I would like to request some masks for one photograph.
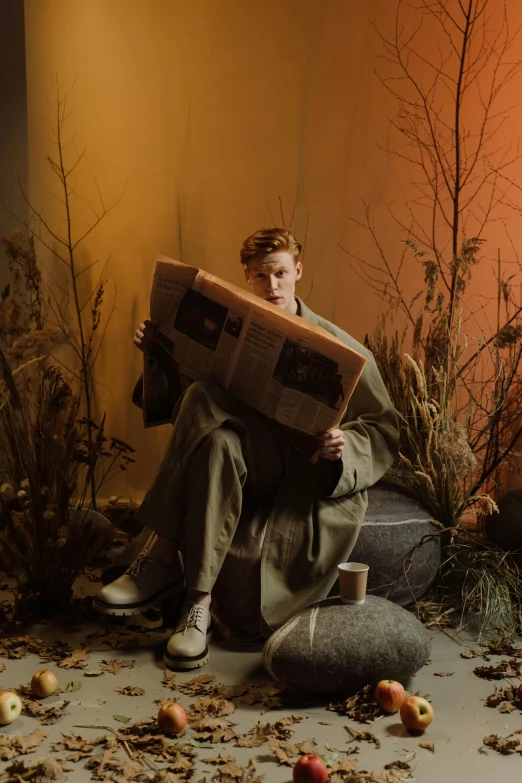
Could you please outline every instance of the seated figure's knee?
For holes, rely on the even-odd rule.
[[[185,392],[185,400],[192,399],[199,399],[203,397],[213,396],[214,390],[218,388],[212,381],[198,381],[191,382],[191,384]]]
[[[226,427],[218,427],[204,437],[202,443],[206,448],[212,451],[218,451],[236,449],[240,446],[240,439],[238,433],[231,429]]]

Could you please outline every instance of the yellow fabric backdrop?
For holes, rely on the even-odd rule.
[[[56,110],[53,86],[57,75],[62,95],[70,90],[71,113],[65,131],[71,157],[87,146],[87,152],[77,172],[74,229],[79,232],[93,219],[88,203],[97,204],[95,179],[107,203],[124,191],[120,203],[83,245],[83,260],[110,260],[109,275],[117,287],[117,306],[96,371],[101,409],[107,409],[109,431],[137,448],[139,463],[109,489],[139,499],[152,479],[169,434],[167,427],[143,431],[139,412],[130,403],[130,390],[140,371],[140,355],[130,342],[135,328],[148,311],[148,291],[156,251],[202,267],[234,283],[244,285],[237,252],[244,237],[273,220],[280,222],[279,197],[287,224],[295,207],[293,230],[303,240],[308,220],[304,279],[298,290],[311,308],[361,340],[375,322],[379,301],[354,273],[339,244],[364,254],[368,242],[349,217],[362,218],[361,199],[379,207],[383,197],[400,205],[408,193],[409,174],[402,163],[378,148],[388,145],[388,118],[396,104],[375,78],[376,55],[382,51],[372,21],[389,33],[393,23],[394,4],[386,0],[189,0],[26,0],[26,28],[30,199],[57,226],[59,205],[50,193],[57,190],[45,160],[51,149]],[[379,226],[394,255],[402,234],[385,217],[382,208]],[[54,262],[42,255],[50,269]],[[414,291],[413,275],[407,276]]]

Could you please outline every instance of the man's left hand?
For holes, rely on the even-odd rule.
[[[315,437],[318,443],[319,455],[321,458],[333,461],[340,459],[342,456],[345,439],[343,431],[339,429],[333,429]]]

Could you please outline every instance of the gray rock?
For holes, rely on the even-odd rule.
[[[429,657],[431,642],[430,635],[413,614],[391,602],[374,596],[367,596],[365,603],[359,606],[343,605],[339,597],[328,598],[311,605],[293,617],[268,639],[263,650],[263,665],[274,679],[295,689],[322,693],[341,692],[355,692],[365,685],[383,679],[405,680],[420,669]]]
[[[499,513],[490,514],[486,519],[486,531],[489,541],[502,549],[509,551],[516,551],[522,549],[522,490],[513,490],[503,495],[498,502]]]
[[[91,508],[78,510],[71,507],[69,514],[69,524],[71,527],[78,526],[85,529],[88,534],[88,544],[91,555],[97,554],[110,546],[114,538],[114,529],[109,519],[99,512]]]
[[[388,599],[402,606],[407,606],[422,596],[434,581],[441,559],[440,537],[432,534],[437,532],[431,513],[422,507],[413,492],[400,485],[386,482],[379,482],[368,490],[369,506],[356,545],[350,557],[351,561],[367,563],[370,567],[368,577],[368,593]],[[404,573],[404,561],[412,558],[405,578]],[[339,593],[337,584],[332,593]]]

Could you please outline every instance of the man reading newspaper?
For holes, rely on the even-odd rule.
[[[182,392],[171,417],[173,433],[157,475],[135,517],[155,533],[126,572],[100,591],[93,604],[100,612],[119,616],[141,613],[166,597],[184,593],[186,599],[164,655],[165,666],[175,669],[194,669],[207,663],[212,620],[226,637],[240,640],[265,638],[303,607],[326,596],[336,580],[338,563],[346,561],[354,547],[367,505],[366,489],[378,480],[398,455],[398,432],[395,412],[371,354],[349,335],[311,311],[294,293],[302,274],[301,246],[285,227],[258,230],[244,242],[240,255],[246,278],[255,295],[271,305],[321,327],[367,360],[339,424],[315,435],[316,460],[308,459],[282,423],[260,412],[214,382],[197,380]],[[151,378],[162,374],[159,346],[166,339],[149,319],[139,326],[133,341],[152,361]],[[292,360],[290,345],[278,361],[279,372],[293,387],[310,388],[309,367]],[[343,394],[342,375],[332,370],[324,393],[325,405],[342,409]],[[197,319],[197,296],[185,317],[202,326],[201,340],[212,341],[213,319]],[[153,420],[164,403],[151,394],[152,406],[148,414]],[[239,316],[223,328],[239,336],[242,325]],[[169,382],[156,382],[156,387],[168,392]]]

